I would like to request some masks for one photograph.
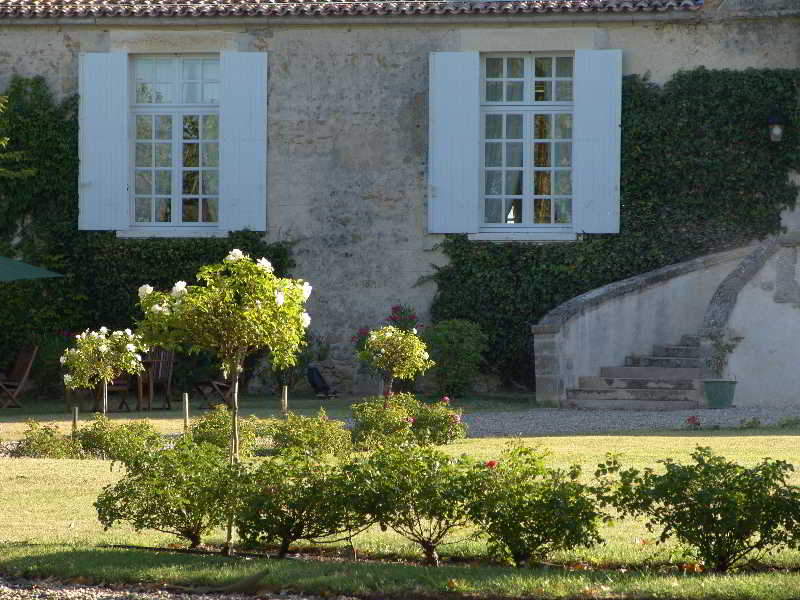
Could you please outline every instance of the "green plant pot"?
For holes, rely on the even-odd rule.
[[[733,380],[703,380],[704,390],[704,394],[708,408],[726,408],[732,406],[737,381]]]

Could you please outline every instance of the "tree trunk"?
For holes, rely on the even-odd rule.
[[[289,548],[291,541],[289,538],[283,538],[282,537],[278,555],[280,558],[284,558],[288,554]]]
[[[438,554],[435,545],[429,544],[422,544],[423,549],[426,559],[426,565],[438,567],[440,563]]]
[[[102,388],[102,414],[106,417],[108,406],[108,382],[103,379]]]
[[[243,361],[240,357],[236,362],[233,373],[231,374],[233,387],[232,394],[232,434],[230,450],[230,464],[236,464],[239,460],[239,436],[238,415],[239,405],[238,400],[239,378],[240,367]],[[233,513],[228,517],[226,540],[222,553],[227,556],[233,555],[232,537],[233,525]]]

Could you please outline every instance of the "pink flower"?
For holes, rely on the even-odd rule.
[[[413,417],[408,417],[405,419],[408,423],[412,424],[415,423],[415,418]]]
[[[446,405],[450,403],[450,400],[448,396],[445,396],[440,399],[440,401],[441,403],[446,404]]]
[[[493,460],[489,460],[484,463],[487,468],[492,469],[496,467],[497,465],[497,461]]]
[[[450,418],[451,422],[457,424],[461,423],[461,415],[459,414],[454,414],[450,416]]]

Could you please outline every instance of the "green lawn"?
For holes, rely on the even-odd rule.
[[[440,569],[418,566],[419,550],[392,533],[370,530],[357,538],[356,547],[361,556],[382,561],[347,561],[350,550],[343,545],[318,549],[300,545],[303,556],[282,560],[157,551],[143,547],[169,548],[178,542],[174,537],[150,531],[138,533],[124,526],[104,532],[97,521],[92,504],[101,489],[122,475],[119,468],[112,471],[104,461],[0,459],[0,572],[105,582],[139,582],[202,586],[225,583],[269,567],[264,583],[271,589],[315,593],[406,598],[415,596],[501,598],[719,598],[787,599],[800,597],[800,551],[785,551],[764,559],[770,569],[744,570],[729,575],[685,574],[682,565],[687,560],[679,546],[654,544],[656,538],[637,521],[627,520],[603,527],[604,545],[557,554],[536,569],[514,569],[477,559],[486,551],[483,541],[459,541],[442,549],[444,564]],[[683,432],[605,436],[564,436],[518,440],[551,449],[553,465],[565,465],[575,461],[591,471],[608,451],[621,453],[624,465],[654,466],[660,457],[686,458],[696,445],[705,445],[741,463],[753,464],[765,456],[796,461],[800,431],[762,429],[746,431]],[[508,440],[492,439],[469,439],[445,448],[453,454],[465,453],[484,459],[496,457]],[[320,404],[316,399],[297,400],[291,408],[312,413]],[[181,420],[173,414],[154,416],[167,426],[179,430]],[[337,400],[335,409],[346,413],[346,400]],[[12,419],[4,414],[3,428],[12,426]],[[220,531],[209,542],[220,543],[224,537]],[[133,549],[108,547],[116,545],[139,546]],[[326,559],[308,556],[322,552]],[[800,475],[795,474],[794,483],[800,484]]]

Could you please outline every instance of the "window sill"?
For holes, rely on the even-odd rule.
[[[519,241],[542,242],[565,242],[576,241],[577,237],[576,233],[569,231],[532,231],[511,231],[503,232],[499,231],[481,232],[473,234],[468,234],[468,239],[474,241]]]
[[[229,231],[216,227],[193,228],[187,227],[141,227],[115,231],[118,238],[192,238],[227,237]]]

